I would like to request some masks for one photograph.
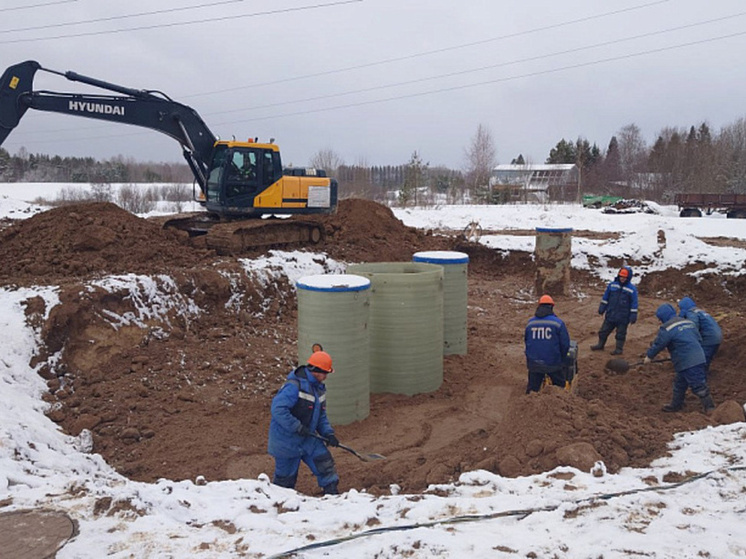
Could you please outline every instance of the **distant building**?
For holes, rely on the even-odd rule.
[[[527,164],[521,165],[505,164],[496,166],[493,170],[489,183],[494,203],[503,203],[515,201],[537,202],[542,203],[551,200],[576,200],[578,191],[579,173],[577,164]]]

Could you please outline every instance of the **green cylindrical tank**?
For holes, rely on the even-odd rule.
[[[370,408],[370,348],[368,323],[370,308],[370,280],[361,276],[342,274],[305,276],[297,281],[298,313],[298,363],[306,363],[313,350],[314,344],[319,344],[332,356],[334,372],[326,378],[327,394],[327,415],[332,424],[343,425],[367,418]]]
[[[536,266],[535,289],[537,295],[545,294],[556,295],[570,295],[570,277],[572,253],[572,228],[536,228],[535,258]]]
[[[455,354],[462,355],[467,354],[467,311],[468,285],[467,281],[469,256],[465,253],[453,251],[424,251],[413,254],[413,261],[442,265],[444,272],[444,336],[443,355]]]
[[[373,393],[389,392],[410,395],[435,391],[443,383],[443,267],[433,264],[409,262],[385,262],[350,265],[347,273],[368,277],[371,282],[370,341],[370,386]]]

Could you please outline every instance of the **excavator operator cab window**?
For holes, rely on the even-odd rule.
[[[264,183],[268,186],[277,181],[282,175],[281,160],[278,152],[270,151],[272,150],[265,150],[262,157],[263,175]]]
[[[226,169],[225,193],[226,197],[231,198],[244,195],[256,195],[259,184],[259,172],[256,150],[234,149],[231,153]]]
[[[228,151],[224,146],[217,146],[214,151],[208,176],[207,185],[206,199],[210,201],[219,201],[222,181],[224,173],[224,165],[227,159]]]

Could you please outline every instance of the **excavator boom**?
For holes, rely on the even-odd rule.
[[[293,244],[319,241],[322,233],[318,223],[289,219],[284,225],[268,222],[266,228],[242,226],[238,220],[270,214],[300,215],[333,213],[336,209],[338,183],[318,169],[283,169],[279,149],[273,142],[261,143],[251,139],[246,142],[218,140],[194,109],[173,100],[161,92],[129,88],[72,72],[60,72],[43,68],[37,61],[27,61],[8,67],[0,78],[0,146],[17,125],[28,109],[64,114],[144,127],[163,133],[177,141],[201,191],[200,200],[208,211],[209,216],[170,220],[164,225],[187,230],[193,236],[211,235],[214,225],[221,224],[206,244],[227,253],[238,252],[252,248],[252,237],[258,241],[254,246]],[[37,71],[44,71],[117,94],[90,94],[35,91],[32,84]]]
[[[170,136],[182,145],[185,157],[200,187],[204,191],[206,185],[209,162],[216,139],[207,126],[192,108],[148,91],[129,88],[71,72],[62,73],[46,70],[34,61],[27,61],[8,68],[0,79],[0,146],[29,108],[37,110],[71,115],[150,128]],[[65,78],[122,94],[121,96],[61,93],[33,90],[34,76],[39,69],[64,76]]]

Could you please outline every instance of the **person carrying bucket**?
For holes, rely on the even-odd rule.
[[[326,445],[336,447],[340,444],[326,415],[326,389],[324,382],[328,374],[334,373],[331,356],[323,350],[317,350],[312,353],[306,364],[294,369],[273,399],[271,407],[271,420],[269,432],[268,452],[276,459],[273,483],[281,487],[295,488],[300,462],[304,462],[315,476],[325,495],[338,494],[338,477],[333,458]]]

